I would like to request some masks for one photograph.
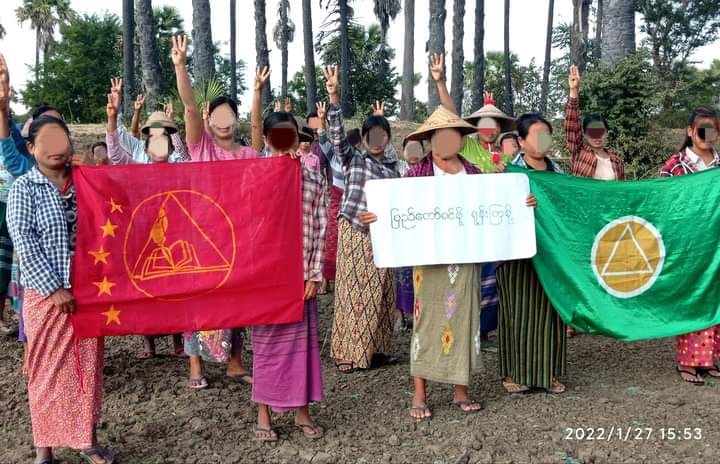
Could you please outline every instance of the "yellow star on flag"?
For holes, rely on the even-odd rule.
[[[102,282],[93,282],[94,285],[98,287],[99,291],[97,296],[102,296],[100,295],[106,294],[111,296],[111,290],[116,284],[109,281],[106,275],[104,277]]]
[[[103,246],[101,246],[99,250],[92,252],[94,251],[87,252],[92,256],[93,256],[95,260],[94,264],[97,264],[101,262],[108,265],[107,258],[110,254],[110,253],[105,251]]]
[[[103,232],[103,237],[107,237],[110,236],[115,237],[115,229],[119,228],[118,227],[117,225],[112,224],[110,220],[108,219],[106,223],[102,226],[100,226],[100,227]]]
[[[122,325],[119,316],[121,311],[116,309],[112,304],[108,311],[102,313],[100,314],[106,316],[107,320],[106,321],[106,325],[109,325],[114,322],[118,325]]]
[[[124,212],[122,208],[123,208],[121,204],[118,204],[114,202],[113,197],[112,199],[111,197],[109,202],[111,206],[111,213],[118,212],[122,213]]]

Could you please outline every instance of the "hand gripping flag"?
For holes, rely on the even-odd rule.
[[[260,324],[297,322],[302,319],[304,285],[303,266],[301,178],[300,162],[288,158],[224,161],[225,162],[86,167],[73,170],[78,200],[78,225],[76,250],[73,261],[72,290],[77,302],[77,311],[73,318],[75,332],[78,337],[137,334],[157,334],[239,327]]]

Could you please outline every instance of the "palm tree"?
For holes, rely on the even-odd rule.
[[[237,100],[237,72],[233,71],[237,69],[236,48],[236,0],[230,0],[230,67],[231,71],[230,78],[230,95],[233,99]]]
[[[255,37],[256,59],[257,67],[261,69],[265,67],[269,67],[269,52],[267,44],[266,27],[266,4],[265,0],[254,0],[255,26]],[[263,89],[263,107],[267,107],[272,99],[270,82],[269,79]]]
[[[513,102],[514,97],[513,94],[511,69],[510,48],[510,0],[504,0],[504,64],[505,104],[505,112],[512,117],[514,115]]]
[[[465,0],[454,0],[453,13],[453,30],[452,53],[451,95],[459,115],[462,115],[462,104],[464,91],[464,87],[463,83],[464,79],[464,59],[463,46],[464,28]]]
[[[374,13],[379,22],[383,36],[383,43],[385,45],[387,32],[389,28],[390,21],[394,19],[399,14],[401,7],[399,0],[374,0]]]
[[[123,97],[124,107],[127,111],[132,107],[135,91],[135,52],[134,48],[135,34],[134,5],[134,0],[123,0],[123,22],[122,26],[123,40]]]
[[[635,53],[635,20],[636,0],[605,0],[603,20],[603,25],[601,49],[602,61],[610,63],[619,60],[631,53]]]
[[[595,39],[594,41],[593,58],[595,62],[599,61],[601,58],[602,28],[604,12],[604,4],[603,0],[596,0],[598,1],[596,13]]]
[[[584,72],[586,65],[586,42],[588,37],[589,19],[589,10],[593,0],[573,0],[573,21],[571,37],[571,62],[578,66],[580,73]]]
[[[540,107],[540,112],[544,114],[547,110],[547,104],[549,85],[549,80],[551,61],[552,38],[554,6],[554,0],[549,0],[548,9],[548,17],[546,39],[545,59],[544,63]]]
[[[307,100],[307,108],[309,113],[315,109],[317,98],[316,72],[315,65],[313,39],[312,13],[311,0],[303,0],[302,6],[303,22],[304,55],[305,59],[305,76]]]
[[[192,32],[193,42],[193,69],[195,80],[207,82],[215,75],[214,46],[212,39],[211,24],[211,13],[209,0],[192,0],[193,10],[193,28]]]
[[[351,59],[349,33],[349,13],[348,0],[338,0],[338,6],[340,22],[339,26],[340,30],[341,54],[340,70],[341,100],[343,114],[348,115],[352,114],[352,91],[350,83]]]
[[[414,32],[415,0],[405,0],[404,7],[404,21],[405,19],[403,69],[401,89],[401,97],[400,120],[410,121],[414,120],[414,112],[415,108],[414,95],[414,88],[415,82],[414,77]]]
[[[445,34],[444,26],[446,15],[445,4],[445,0],[429,0],[429,37],[427,51],[430,55],[437,53],[444,54]],[[428,105],[430,111],[434,111],[435,108],[440,105],[440,100],[436,84],[432,78],[428,66]]]
[[[284,100],[287,95],[288,69],[288,44],[294,40],[295,26],[294,22],[290,19],[288,15],[290,8],[289,0],[280,0],[278,6],[278,22],[273,31],[273,38],[276,45],[281,51],[282,64],[281,91],[281,98]]]
[[[484,0],[476,0],[475,13],[475,26],[474,49],[474,84],[472,94],[472,108],[477,109],[483,106],[484,101],[485,67],[484,44]]]
[[[135,11],[135,18],[137,25],[137,31],[140,37],[140,51],[142,67],[142,77],[147,107],[151,109],[154,109],[162,94],[161,68],[159,62],[158,46],[156,37],[152,5],[150,0],[136,0]]]
[[[36,34],[35,67],[35,79],[39,79],[40,53],[41,48],[44,53],[44,59],[46,59],[49,52],[49,48],[53,41],[53,37],[56,27],[66,24],[77,15],[70,7],[70,0],[24,0],[23,5],[15,10],[18,20],[20,24],[29,21]]]

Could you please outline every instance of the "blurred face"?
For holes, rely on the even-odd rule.
[[[591,148],[596,149],[602,149],[605,147],[607,136],[607,130],[604,124],[600,121],[594,121],[589,123],[585,130],[584,137],[586,142]]]
[[[317,131],[321,126],[321,122],[319,118],[317,117],[312,117],[308,119],[307,123],[309,128],[310,128],[314,131]]]
[[[487,117],[483,117],[478,121],[477,126],[477,131],[478,137],[482,142],[489,143],[494,143],[500,133],[501,127],[496,119]]]
[[[383,128],[376,126],[371,129],[366,135],[364,141],[368,152],[373,156],[379,157],[383,155],[387,144],[389,140],[388,135]]]
[[[237,116],[233,111],[229,104],[222,104],[214,109],[209,118],[209,123],[212,133],[218,139],[223,140],[234,139],[234,132]]]
[[[92,158],[96,165],[104,165],[109,164],[106,146],[101,145],[94,147],[92,154]]]
[[[151,159],[154,163],[165,162],[169,159],[171,142],[165,130],[161,128],[151,128],[149,132],[149,140],[147,152]]]
[[[520,145],[525,153],[526,155],[539,160],[544,158],[548,153],[552,145],[552,138],[548,126],[541,122],[535,122],[529,129],[527,138],[525,139],[520,138]]]
[[[436,156],[443,160],[448,160],[456,158],[463,145],[463,141],[462,136],[458,130],[450,128],[443,128],[435,131],[431,137],[431,144],[433,156]]]
[[[408,141],[405,147],[403,154],[404,158],[411,167],[421,160],[424,155],[423,152],[423,148],[421,143],[417,141]]]
[[[64,169],[71,158],[72,154],[72,150],[70,140],[67,134],[62,127],[54,124],[45,124],[37,133],[34,143],[28,143],[29,152],[35,157],[39,167],[49,170],[59,170]]]
[[[501,148],[503,154],[507,156],[515,156],[519,151],[519,146],[517,142],[514,138],[507,138],[502,141]]]
[[[267,145],[273,154],[284,154],[298,150],[299,142],[298,134],[296,127],[289,121],[276,124],[269,131],[265,139]]]
[[[298,147],[298,151],[301,153],[305,154],[310,153],[310,143],[306,142],[301,142]]]
[[[687,132],[693,143],[693,147],[706,151],[711,151],[714,145],[718,140],[718,125],[717,121],[711,118],[698,118],[693,127],[688,128]]]

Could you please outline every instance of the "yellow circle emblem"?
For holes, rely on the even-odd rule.
[[[665,250],[663,241],[659,232],[651,223],[637,216],[625,216],[608,223],[597,235],[593,245],[591,258],[593,271],[600,284],[608,293],[619,298],[629,298],[637,296],[651,288],[662,270],[665,257]]]

